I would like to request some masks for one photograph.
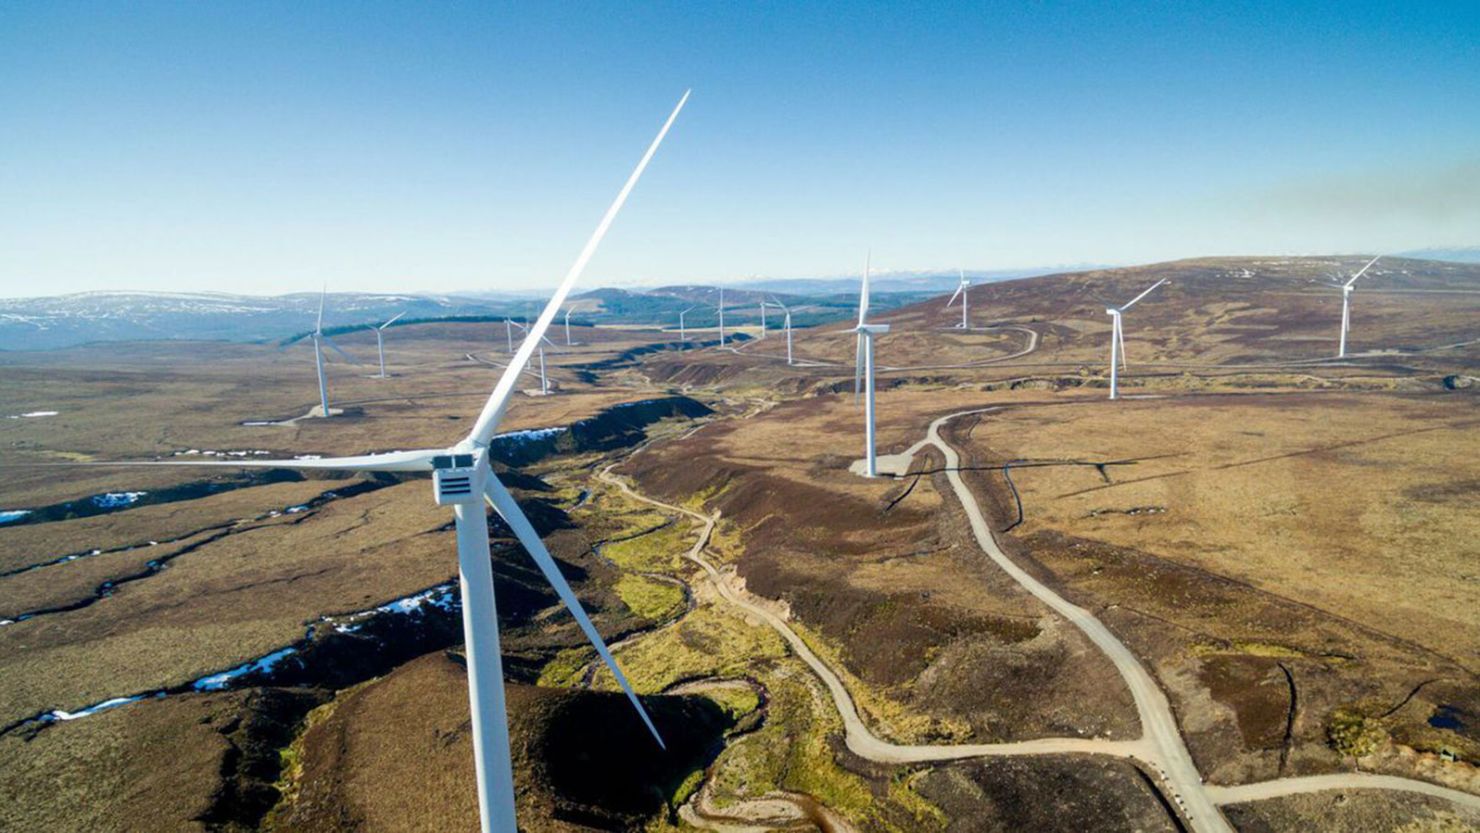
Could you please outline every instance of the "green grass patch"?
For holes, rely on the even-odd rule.
[[[700,606],[671,627],[624,647],[618,656],[619,663],[635,689],[642,693],[656,693],[680,681],[710,676],[738,676],[754,662],[785,656],[786,648],[780,636],[768,628],[749,625],[737,617],[719,612],[710,606]],[[617,686],[607,669],[601,668],[593,681],[593,687],[608,690],[616,690]]]
[[[868,816],[873,799],[866,780],[837,766],[827,738],[841,732],[841,721],[831,708],[817,708],[821,703],[809,683],[811,673],[794,660],[767,679],[771,698],[769,718],[761,729],[728,748],[716,764],[714,778],[716,803],[722,807],[734,804],[738,799],[755,798],[779,789],[809,794],[831,809],[855,820]]]
[[[583,675],[585,667],[596,657],[595,651],[587,645],[562,650],[542,668],[536,684],[540,686],[567,688],[578,685]]]
[[[680,567],[682,554],[693,545],[693,533],[688,523],[680,521],[646,534],[604,545],[601,550],[602,554],[622,569],[661,572],[674,572]]]
[[[614,589],[623,602],[637,616],[654,621],[661,621],[674,615],[684,608],[685,600],[683,589],[671,584],[636,574],[624,574],[617,581]]]
[[[724,686],[702,691],[702,695],[719,705],[730,718],[737,721],[755,711],[760,705],[760,695],[748,685]]]

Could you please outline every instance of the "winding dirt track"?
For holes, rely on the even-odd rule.
[[[939,434],[941,426],[956,418],[997,409],[990,407],[951,413],[932,422],[925,437],[902,455],[911,457],[930,444],[944,455],[946,476],[963,508],[981,551],[1029,592],[1081,629],[1112,661],[1134,696],[1144,735],[1133,741],[1075,738],[1045,738],[1011,743],[944,745],[899,745],[875,737],[861,718],[843,682],[780,616],[739,588],[703,556],[719,516],[710,516],[640,494],[610,470],[618,463],[607,464],[596,476],[634,500],[688,517],[701,525],[699,536],[684,557],[703,569],[722,598],[772,627],[824,683],[844,724],[846,745],[852,752],[872,761],[891,764],[925,763],[997,756],[1079,753],[1108,755],[1141,760],[1158,773],[1193,830],[1222,833],[1234,831],[1217,806],[1318,791],[1348,789],[1381,789],[1421,793],[1480,810],[1480,796],[1413,779],[1363,773],[1344,773],[1288,778],[1234,786],[1205,785],[1186,747],[1167,698],[1133,653],[1089,612],[1069,602],[1025,572],[1001,551],[975,498],[959,474],[960,456]]]

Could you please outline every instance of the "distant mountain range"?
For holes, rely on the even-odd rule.
[[[46,350],[97,342],[180,339],[255,342],[284,341],[306,336],[315,325],[320,295],[304,293],[276,296],[249,296],[220,293],[163,293],[112,291],[17,299],[0,299],[0,350]],[[543,298],[489,295],[484,297],[330,293],[325,304],[325,330],[334,333],[374,326],[404,312],[397,326],[431,320],[496,320],[506,317],[525,319],[535,317],[543,306]],[[712,287],[666,287],[644,291],[600,289],[571,297],[572,318],[588,323],[674,325],[679,312],[693,308],[686,321],[694,327],[713,325],[718,291]],[[846,316],[856,304],[856,287],[851,296],[809,297],[726,288],[727,321],[737,325],[756,320],[760,300],[780,300],[793,308],[795,325],[805,326]],[[876,308],[887,309],[920,299],[921,293],[876,293]]]
[[[959,282],[961,274],[952,270],[874,272],[871,277],[871,289],[878,292],[918,293],[935,294],[954,291]],[[726,284],[727,291],[732,287],[768,293],[787,293],[806,296],[834,294],[858,293],[859,275],[819,278],[764,279]],[[1052,274],[1110,268],[1103,264],[1076,264],[1013,270],[964,270],[964,276],[974,284],[986,283]]]
[[[1419,249],[1394,253],[1399,256],[1429,260],[1434,260],[1465,263],[1480,263],[1480,246],[1468,246],[1470,247],[1436,248]]]
[[[93,342],[171,339],[243,341],[286,341],[308,335],[318,312],[319,294],[301,293],[277,296],[252,296],[221,293],[168,293],[111,291],[31,298],[0,299],[0,350],[56,349]],[[344,331],[374,326],[404,311],[399,325],[434,320],[495,320],[505,317],[528,319],[538,314],[545,296],[539,293],[471,292],[446,295],[330,293],[325,306],[325,330]],[[674,326],[682,310],[690,327],[713,326],[720,291],[718,285],[678,285],[639,289],[602,288],[571,296],[572,320],[599,323]],[[724,285],[726,322],[738,325],[758,321],[761,301],[783,305],[792,312],[794,326],[803,327],[848,318],[857,308],[858,276],[753,280]],[[929,272],[882,272],[874,275],[872,306],[881,312],[953,291],[959,280],[957,274]],[[1078,266],[1022,270],[967,271],[965,277],[978,284],[1103,267]],[[1480,247],[1410,251],[1403,256],[1468,263],[1480,262]]]
[[[163,293],[112,291],[22,299],[0,299],[0,350],[53,349],[91,342],[167,339],[258,341],[276,340],[313,329],[320,298],[315,292],[266,297],[211,293]],[[383,321],[404,310],[406,320],[504,314],[500,304],[453,297],[337,293],[329,295],[325,310],[325,328]]]

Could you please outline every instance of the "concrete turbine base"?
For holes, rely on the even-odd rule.
[[[906,475],[915,455],[907,453],[889,455],[876,455],[876,469],[879,477],[900,477]],[[852,462],[849,467],[850,472],[859,476],[866,476],[867,461],[864,457]]]

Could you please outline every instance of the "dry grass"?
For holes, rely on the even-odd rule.
[[[1134,465],[1110,467],[1108,484],[1093,467],[1017,468],[1013,476],[1023,497],[1027,520],[1019,534],[1053,530],[1140,550],[1239,580],[1385,631],[1468,663],[1480,623],[1480,567],[1475,560],[1480,533],[1480,459],[1465,453],[1480,426],[1472,396],[1301,395],[1085,403],[1013,408],[988,416],[972,436],[999,459],[1134,460]]]
[[[0,829],[18,831],[206,831],[208,826],[197,820],[211,804],[230,745],[219,728],[238,713],[243,694],[225,694],[147,702],[52,727],[28,742],[17,735],[0,738],[0,815]]]
[[[250,527],[174,560],[169,568],[144,581],[122,585],[112,597],[80,610],[44,616],[0,628],[0,724],[50,708],[72,709],[105,699],[182,683],[266,653],[302,638],[306,624],[323,614],[360,610],[429,586],[456,574],[451,534],[436,531],[447,522],[443,511],[426,499],[424,483],[414,482],[326,504],[322,509]]]

